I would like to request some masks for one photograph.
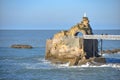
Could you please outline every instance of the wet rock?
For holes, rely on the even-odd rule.
[[[94,58],[93,62],[94,61],[98,63],[106,63],[106,59],[102,57],[97,57],[99,58]]]
[[[112,50],[103,50],[102,53],[104,54],[108,53],[106,54],[112,54],[120,52],[120,49],[114,49]]]
[[[31,45],[27,45],[19,44],[15,44],[10,47],[12,48],[22,48],[31,49],[33,47]]]

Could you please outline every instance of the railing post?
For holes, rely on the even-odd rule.
[[[103,41],[104,40],[100,39],[101,43],[101,57],[103,53],[102,52],[103,48],[102,50]]]
[[[95,39],[92,39],[92,44],[93,42],[92,46],[93,44],[92,48],[93,46],[93,57],[95,57],[95,44],[94,43]]]

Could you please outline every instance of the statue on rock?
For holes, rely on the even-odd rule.
[[[71,36],[76,36],[78,32],[79,33],[80,32],[84,35],[92,35],[93,33],[92,32],[91,25],[90,27],[88,16],[87,18],[85,13],[84,16],[81,22],[82,23],[79,23],[73,26],[70,30],[66,31],[62,31],[54,35],[54,38],[58,38],[56,37],[60,38],[58,37]]]
[[[54,63],[65,63],[69,62],[71,66],[72,65],[80,65],[85,63],[92,57],[97,57],[98,55],[98,44],[97,40],[84,40],[83,38],[75,37],[79,34],[77,33],[82,33],[84,35],[93,35],[92,30],[90,26],[88,17],[87,17],[85,13],[84,16],[81,22],[75,25],[70,29],[66,31],[61,31],[55,34],[53,38],[52,39],[48,39],[46,42],[46,53],[45,57],[48,61],[49,60]],[[94,45],[91,43],[94,42]],[[94,52],[93,50],[94,47]],[[93,54],[94,53],[96,54]]]

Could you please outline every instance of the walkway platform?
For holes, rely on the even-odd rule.
[[[85,39],[96,39],[109,40],[120,40],[120,35],[83,35],[82,37]]]

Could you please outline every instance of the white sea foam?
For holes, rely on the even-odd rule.
[[[41,68],[41,64],[39,63],[23,63],[25,64],[21,64],[27,69],[40,69]]]
[[[27,69],[50,69],[51,68],[50,65],[48,65],[41,63],[24,63],[21,65]]]
[[[106,67],[119,68],[120,70],[120,63],[116,63],[102,64],[97,63],[93,64],[89,63],[89,62],[80,66],[69,66],[70,62],[63,64],[53,64],[49,61],[44,59],[41,59],[42,63],[48,66],[49,64],[49,67],[56,68],[81,68],[94,67]],[[120,56],[120,53],[118,53],[119,54]]]
[[[38,61],[40,61],[35,63],[31,62],[21,63],[17,63],[17,65],[19,65],[27,69],[50,69],[52,65],[51,63],[43,58],[39,58]]]
[[[99,67],[97,68],[102,67],[109,67],[116,68],[120,70],[120,63],[114,64],[116,63],[112,64],[101,64],[97,63],[99,64],[95,63],[96,64],[87,63],[83,65],[79,66],[69,66],[70,63],[69,62],[65,64],[53,64],[49,61],[44,59],[45,58],[41,58],[37,60],[41,62],[35,63],[21,63],[19,64],[27,69],[51,69],[64,68],[83,68],[96,67],[96,68]]]
[[[51,64],[55,67],[62,68],[69,67],[69,63],[70,65],[69,61],[68,63],[62,64]]]
[[[59,64],[55,65],[55,64],[53,65],[59,68],[89,68],[90,66],[90,68],[94,67],[98,68],[102,67],[100,68],[105,67],[110,67],[120,69],[120,64],[104,64],[98,65],[94,65],[90,63],[87,63],[80,66],[69,66],[69,63],[65,63],[67,64]]]
[[[116,68],[120,68],[120,64],[107,64],[95,65],[91,65],[90,63],[86,63],[86,64],[79,66],[82,67],[111,67]]]
[[[120,70],[120,63],[112,63],[100,64],[98,63],[92,64],[88,62],[89,63],[84,64],[80,66],[69,66],[70,63],[62,64],[53,64],[53,66],[57,66],[59,68],[79,68],[92,67],[106,67],[119,68]],[[112,54],[103,54],[103,57],[107,58],[111,58],[120,59],[120,52]]]

